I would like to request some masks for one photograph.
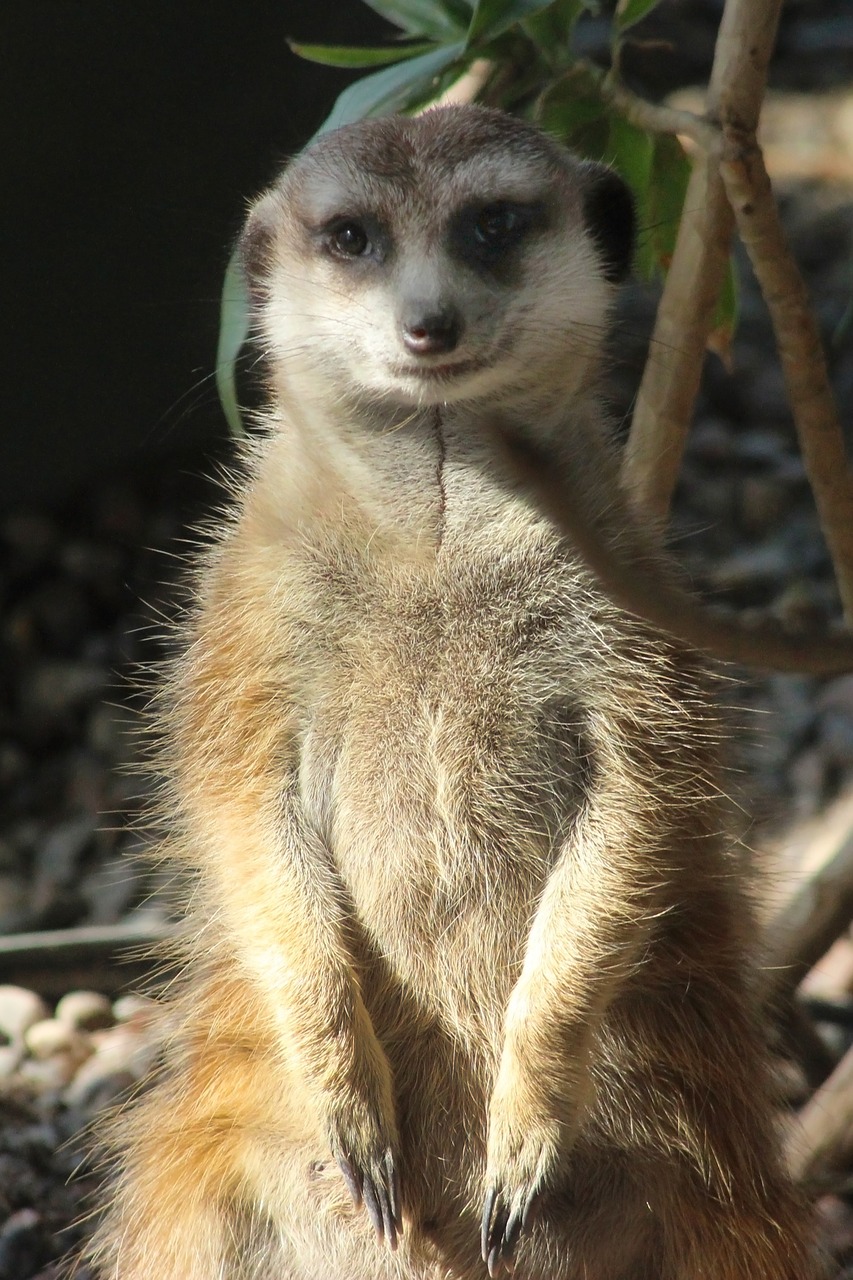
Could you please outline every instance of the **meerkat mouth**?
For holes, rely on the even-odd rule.
[[[484,359],[471,359],[440,363],[429,365],[415,365],[397,366],[393,371],[398,377],[413,377],[426,380],[449,380],[481,371],[489,366],[491,362]]]

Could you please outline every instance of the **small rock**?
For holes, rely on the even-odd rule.
[[[129,994],[120,997],[113,1002],[112,1009],[116,1021],[123,1023],[132,1022],[141,1025],[147,1025],[158,1013],[160,1006],[156,1000],[139,994]]]
[[[837,1257],[848,1254],[853,1247],[853,1208],[840,1196],[824,1195],[817,1201],[816,1209],[823,1236],[831,1252]]]
[[[63,1100],[68,1107],[76,1107],[89,1115],[108,1106],[113,1106],[123,1097],[129,1096],[132,1091],[139,1083],[139,1076],[128,1070],[103,1071],[85,1072],[86,1063],[77,1073],[63,1095]]]
[[[789,570],[789,558],[786,548],[775,540],[739,549],[709,571],[709,580],[715,589],[726,592],[753,591],[762,586],[783,582]]]
[[[134,1082],[138,1082],[146,1076],[155,1064],[160,1047],[127,1025],[94,1034],[95,1052],[78,1068],[64,1093],[65,1102],[71,1106],[81,1106],[93,1089],[101,1087],[108,1078],[121,1074],[129,1075]]]
[[[72,1054],[63,1052],[44,1059],[28,1059],[22,1062],[17,1076],[20,1080],[38,1093],[49,1093],[58,1094],[63,1091],[74,1077],[80,1064],[79,1059]]]
[[[848,674],[829,680],[820,691],[817,698],[817,704],[820,710],[827,710],[838,711],[853,715],[853,674]]]
[[[99,702],[94,706],[89,718],[87,735],[89,744],[94,750],[109,758],[114,767],[134,759],[138,754],[142,727],[140,715],[128,707],[118,704]]]
[[[844,710],[829,709],[820,716],[819,725],[819,734],[828,762],[843,771],[853,765],[853,717]]]
[[[805,631],[812,630],[819,632],[825,629],[827,621],[827,611],[824,598],[817,585],[805,579],[800,579],[794,582],[789,583],[773,602],[773,613],[788,629]]]
[[[24,1051],[21,1045],[9,1044],[0,1046],[0,1081],[13,1076],[21,1063]]]
[[[778,433],[772,430],[756,428],[739,432],[735,438],[735,452],[741,461],[761,466],[776,463],[784,451],[784,445]],[[772,375],[775,384],[776,373]],[[767,415],[761,415],[766,419]]]
[[[49,1011],[43,1000],[36,993],[21,987],[3,984],[0,988],[0,1031],[13,1045],[22,1043],[25,1034],[33,1025],[49,1017]]]
[[[63,1053],[82,1062],[92,1051],[84,1036],[72,1026],[52,1018],[47,1018],[32,1025],[25,1034],[24,1041],[27,1049],[37,1060],[44,1060]]]
[[[32,1275],[34,1270],[45,1261],[46,1231],[41,1216],[35,1209],[27,1207],[20,1209],[9,1217],[0,1230],[0,1275],[6,1280],[11,1280]]]
[[[110,1001],[102,993],[84,990],[70,992],[61,998],[56,1007],[55,1014],[56,1021],[74,1029],[89,1032],[103,1029],[113,1025],[114,1016]]]
[[[730,426],[726,421],[716,418],[707,418],[697,424],[688,442],[689,454],[701,462],[717,465],[730,460],[733,455],[733,434]]]
[[[784,487],[773,476],[745,476],[741,486],[741,507],[740,514],[742,527],[749,535],[761,535],[769,531],[785,513],[788,501]]]
[[[22,695],[27,711],[49,719],[63,716],[78,709],[104,693],[114,679],[104,666],[68,659],[51,661],[40,663],[22,686]]]

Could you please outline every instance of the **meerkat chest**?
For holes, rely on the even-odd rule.
[[[492,903],[496,886],[529,904],[539,892],[561,838],[584,798],[590,757],[576,672],[572,670],[562,567],[513,562],[510,558],[450,564],[443,573],[388,576],[380,586],[370,584],[342,610],[340,601],[327,600],[327,635],[338,619],[331,660],[308,713],[302,763],[303,791],[358,905],[399,922],[409,911],[423,919],[433,913],[436,932],[446,933],[464,901],[467,911]]]

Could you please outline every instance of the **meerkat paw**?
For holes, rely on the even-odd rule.
[[[356,1108],[341,1109],[328,1122],[330,1147],[356,1207],[364,1206],[380,1243],[386,1242],[392,1251],[396,1249],[398,1237],[402,1232],[397,1137],[393,1125],[384,1124],[365,1114],[360,1122],[356,1117]]]
[[[512,1272],[514,1251],[521,1234],[529,1222],[537,1200],[555,1182],[561,1147],[561,1127],[558,1120],[545,1117],[527,1118],[517,1115],[510,1117],[503,1108],[497,1109],[493,1100],[489,1132],[487,1167],[481,1231],[482,1256],[491,1277],[498,1277],[503,1269]]]

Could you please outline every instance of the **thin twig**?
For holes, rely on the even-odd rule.
[[[803,460],[815,499],[823,532],[830,551],[847,622],[853,627],[853,475],[847,460],[844,440],[830,384],[821,338],[807,292],[785,236],[760,147],[754,135],[726,125],[721,173],[741,238],[748,253],[771,316],[789,400],[796,425]]]
[[[800,1112],[796,1126],[789,1134],[786,1144],[786,1162],[790,1173],[796,1181],[818,1182],[841,1163],[849,1153],[853,1131],[853,1049],[848,1051],[831,1075]]]
[[[707,118],[690,111],[650,102],[633,92],[611,72],[602,78],[600,85],[603,98],[634,125],[648,132],[689,137],[705,151],[712,152],[718,149],[720,141],[720,128]]]
[[[848,822],[824,851],[820,864],[812,869],[767,928],[768,945],[765,955],[767,991],[772,1004],[776,1005],[790,997],[803,978],[853,920],[853,826]]]
[[[667,360],[647,360],[637,398],[623,464],[624,481],[637,500],[656,517],[666,517],[675,487],[702,373],[705,352],[729,257],[733,220],[715,158],[704,153],[696,158],[688,186],[672,259],[658,309],[652,341],[653,349],[666,350]]]

